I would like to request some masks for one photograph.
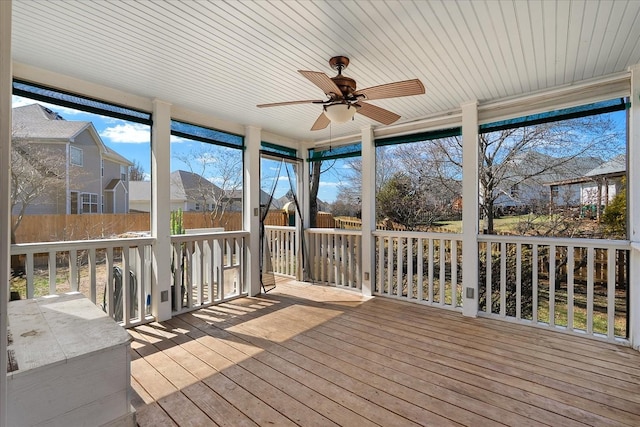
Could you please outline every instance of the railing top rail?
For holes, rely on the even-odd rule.
[[[117,238],[101,239],[81,240],[67,241],[45,242],[11,244],[11,255],[19,255],[31,253],[44,253],[52,251],[63,251],[77,249],[91,249],[89,248],[101,249],[111,247],[129,247],[149,245],[155,243],[155,238],[149,237],[130,237],[126,238]]]
[[[227,231],[223,232],[200,233],[196,234],[187,234],[171,235],[171,242],[176,243],[205,240],[215,239],[234,238],[245,237],[249,236],[249,232],[245,231]]]
[[[272,230],[291,231],[295,231],[297,227],[293,226],[280,226],[268,225],[264,225],[265,229]]]
[[[407,231],[376,230],[372,232],[374,236],[383,237],[402,237],[425,238],[437,239],[462,240],[464,235],[457,233],[451,233],[429,232]]]
[[[629,249],[631,245],[630,241],[626,240],[593,239],[581,238],[557,237],[522,236],[504,235],[492,235],[484,234],[478,236],[478,242],[498,242],[549,245],[551,244],[563,246],[601,248],[610,247],[624,249]]]
[[[363,231],[359,230],[349,230],[345,229],[327,228],[310,228],[305,230],[306,233],[311,234],[329,234],[352,235],[356,235],[361,236]]]

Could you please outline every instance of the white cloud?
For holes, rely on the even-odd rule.
[[[189,141],[188,139],[180,137],[173,135],[171,135],[170,138],[170,143],[181,143]]]
[[[109,140],[114,143],[150,143],[150,129],[147,125],[135,123],[128,123],[124,124],[119,124],[115,126],[105,128],[100,134],[101,137]]]
[[[12,108],[14,108],[32,104],[36,102],[36,101],[26,98],[21,97],[14,95],[12,95]]]
[[[341,184],[338,182],[333,182],[321,181],[319,184],[319,188],[332,188],[339,187]]]

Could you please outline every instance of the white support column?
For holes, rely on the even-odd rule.
[[[477,241],[479,216],[478,209],[478,173],[479,161],[478,138],[478,116],[477,101],[461,104],[462,112],[463,165],[463,192],[462,196],[463,204],[462,220],[463,226],[462,270],[463,284],[463,315],[476,317],[478,309],[478,245]]]
[[[153,251],[152,270],[152,313],[158,322],[171,318],[171,258],[170,215],[171,210],[170,195],[170,142],[171,104],[158,100],[153,100],[153,122],[151,148],[151,174],[152,178],[151,211],[151,233],[155,240]]]
[[[361,272],[362,294],[366,296],[372,296],[375,267],[375,240],[372,234],[376,227],[375,220],[375,195],[376,173],[376,151],[374,142],[373,129],[369,126],[362,129],[362,144],[361,142],[362,156],[361,216],[362,222],[362,249],[361,253],[362,261]]]
[[[260,164],[261,128],[247,125],[245,135],[245,141],[246,149],[244,153],[244,191],[243,202],[244,230],[248,231],[250,234],[246,243],[247,251],[245,259],[245,279],[248,286],[249,295],[253,296],[257,295],[261,292],[260,283],[260,237]]]
[[[630,326],[629,336],[633,348],[640,349],[640,166],[640,120],[640,63],[631,67],[631,107],[629,115],[629,132],[627,170],[628,223],[629,237],[632,247],[630,252],[629,287],[629,294],[630,302],[629,306]]]
[[[0,1],[0,208],[0,249],[0,283],[5,284],[0,287],[0,368],[3,372],[0,376],[0,427],[7,427],[7,377],[5,373],[7,362],[7,336],[8,286],[10,275],[10,239],[11,235],[10,194],[10,165],[12,120],[11,116],[12,72],[11,41],[12,1]]]

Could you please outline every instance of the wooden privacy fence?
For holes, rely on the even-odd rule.
[[[97,239],[124,235],[128,233],[147,233],[150,229],[150,213],[130,213],[128,214],[94,214],[72,215],[35,215],[25,216],[16,232],[16,243],[43,242],[76,240]],[[209,213],[201,212],[183,212],[183,225],[185,229],[196,228],[224,227],[226,231],[236,231],[242,229],[242,212],[229,212],[215,218]],[[15,224],[16,217],[11,218]]]
[[[96,239],[125,235],[129,233],[147,233],[150,229],[150,213],[130,213],[128,214],[94,214],[72,215],[29,215],[24,217],[16,232],[16,243],[45,242]],[[221,227],[228,231],[237,231],[242,230],[242,212],[228,212],[221,215],[215,216],[208,212],[183,212],[183,228],[187,229],[200,228],[212,228]],[[288,214],[279,210],[269,211],[264,225],[283,226],[288,226]],[[318,228],[333,228],[335,223],[331,214],[325,213],[318,213]],[[17,218],[13,216],[12,220],[14,224]]]

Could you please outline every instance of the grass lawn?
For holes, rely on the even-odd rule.
[[[528,223],[534,225],[539,225],[541,229],[554,220],[554,216],[548,215],[538,215],[524,214],[526,215],[512,216],[506,216],[494,219],[494,229],[496,233],[514,233],[519,223]],[[444,221],[438,222],[436,226],[433,227],[432,231],[440,231],[458,233],[462,232],[462,220],[457,220],[455,221]],[[585,227],[591,228],[593,225],[593,221],[589,220],[584,220]]]

